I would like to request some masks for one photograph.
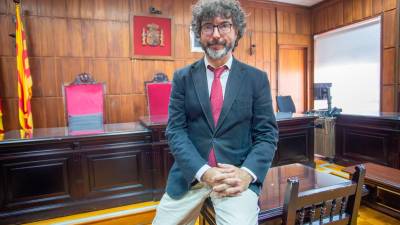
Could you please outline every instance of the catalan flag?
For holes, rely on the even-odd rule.
[[[1,99],[0,100],[0,135],[4,134],[4,129],[2,119],[3,114],[2,110],[2,106]]]
[[[27,48],[25,32],[23,26],[20,15],[20,4],[16,2],[16,49],[17,61],[18,83],[18,93],[19,101],[18,100],[19,107],[19,118],[21,129],[26,132],[32,132],[33,126],[32,114],[31,110],[31,106],[30,102],[32,97],[32,80],[30,70],[28,57],[27,52]]]

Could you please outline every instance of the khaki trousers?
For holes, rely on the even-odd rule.
[[[248,189],[236,197],[225,197],[221,198],[216,196],[211,192],[211,188],[201,183],[194,185],[187,194],[180,199],[172,199],[166,192],[163,196],[157,208],[156,215],[153,221],[152,225],[193,225],[200,213],[201,208],[205,200],[210,196],[216,215],[216,221],[217,225],[258,225],[258,215],[259,211],[258,202],[258,196],[252,191]]]

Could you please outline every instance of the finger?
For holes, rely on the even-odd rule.
[[[224,183],[222,184],[220,184],[213,187],[213,191],[216,192],[224,192],[227,188],[231,187],[230,186]]]
[[[223,174],[219,174],[213,177],[213,182],[221,182],[226,179],[230,178],[234,178],[236,175],[233,173],[221,173]]]
[[[222,182],[228,185],[233,187],[236,186],[240,185],[241,180],[238,178],[226,178],[228,179],[224,179]]]
[[[230,187],[226,189],[225,190],[224,192],[228,195],[236,195],[242,193],[244,190],[245,189],[241,186],[237,186],[235,187]]]

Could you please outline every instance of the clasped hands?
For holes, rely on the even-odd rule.
[[[251,175],[246,171],[230,164],[226,164],[218,163],[218,167],[213,167],[209,169],[205,172],[201,178],[201,181],[207,184],[212,187],[212,191],[219,197],[228,197],[237,196],[241,193],[246,190],[253,179]]]

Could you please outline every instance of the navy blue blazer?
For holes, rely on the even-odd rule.
[[[223,106],[218,123],[214,126],[208,90],[204,59],[198,61],[175,72],[173,79],[169,107],[169,115],[166,133],[170,149],[175,159],[174,163],[169,173],[166,189],[169,196],[175,199],[182,197],[190,189],[190,185],[194,181],[196,172],[207,162],[209,152],[212,146],[215,150],[215,155],[218,162],[230,164],[240,167],[245,167],[251,170],[257,177],[257,181],[250,184],[249,188],[258,194],[267,172],[271,165],[277,145],[278,131],[272,104],[270,87],[266,73],[258,69],[242,63],[234,58],[232,64],[226,87]]]

